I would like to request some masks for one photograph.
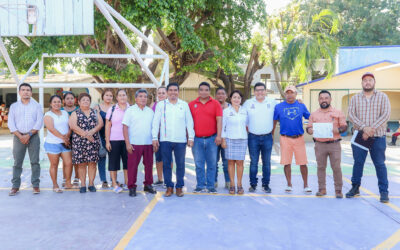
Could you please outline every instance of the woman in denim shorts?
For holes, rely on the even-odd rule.
[[[62,98],[54,94],[50,99],[50,110],[45,114],[44,119],[44,124],[47,129],[47,135],[45,139],[44,146],[46,152],[50,161],[50,174],[53,184],[53,191],[57,193],[61,193],[62,191],[59,186],[57,182],[57,178],[58,166],[60,157],[62,158],[65,168],[66,179],[65,188],[68,189],[72,188],[71,180],[72,170],[72,157],[70,147],[70,139],[71,131],[68,124],[69,116],[67,112],[61,109],[62,103]]]

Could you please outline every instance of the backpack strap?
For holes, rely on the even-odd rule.
[[[111,110],[111,114],[109,119],[107,120],[111,121],[114,111],[116,107],[116,105],[113,105]]]

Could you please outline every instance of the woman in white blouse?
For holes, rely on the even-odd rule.
[[[62,104],[62,98],[54,94],[50,99],[50,110],[44,115],[44,123],[47,129],[47,135],[44,143],[44,147],[50,161],[50,174],[53,184],[53,191],[60,194],[62,191],[57,182],[57,176],[59,161],[60,156],[63,161],[65,169],[65,177],[66,179],[65,188],[68,189],[72,188],[71,182],[72,168],[72,157],[70,147],[70,139],[71,131],[68,124],[69,116],[65,110],[61,110]]]
[[[233,105],[223,110],[223,116],[222,139],[223,137],[222,147],[225,148],[225,156],[228,161],[228,169],[230,180],[229,194],[235,194],[235,167],[236,165],[237,181],[237,194],[243,194],[244,192],[242,185],[242,179],[244,167],[244,161],[247,148],[247,132],[246,128],[247,116],[247,110],[241,106],[242,98],[242,94],[237,89],[230,94],[231,104]]]

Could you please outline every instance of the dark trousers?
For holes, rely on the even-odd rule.
[[[182,188],[184,185],[185,165],[186,143],[162,142],[160,142],[160,148],[162,156],[163,166],[163,171],[164,179],[165,183],[168,188],[173,188],[174,184],[172,181],[172,170],[171,166],[172,158],[172,152],[174,152],[176,167],[176,176],[177,182],[175,188]]]
[[[257,186],[258,179],[257,178],[259,157],[261,153],[262,165],[262,176],[263,174],[262,182],[262,186],[269,185],[271,172],[271,156],[273,143],[273,139],[271,134],[261,136],[249,133],[248,138],[248,145],[250,157],[250,185]]]
[[[40,181],[40,166],[39,162],[40,144],[40,139],[37,133],[30,138],[29,143],[25,145],[21,143],[17,136],[14,136],[13,141],[13,152],[14,162],[13,169],[12,188],[20,188],[21,182],[21,176],[23,168],[22,167],[26,152],[28,150],[31,166],[32,173],[31,176],[31,182],[34,187],[39,187]]]
[[[136,183],[137,179],[138,166],[143,156],[143,161],[145,176],[143,184],[145,185],[153,185],[153,145],[132,145],[134,150],[133,150],[132,154],[128,154],[128,187],[129,189],[137,187]]]
[[[375,167],[378,180],[378,185],[380,193],[388,193],[388,185],[387,170],[385,162],[386,139],[384,135],[383,137],[376,137],[372,146],[369,151],[370,155]],[[361,185],[361,179],[363,174],[363,170],[366,158],[368,154],[368,151],[362,149],[356,146],[352,145],[352,149],[353,153],[354,161],[352,177],[352,184]]]

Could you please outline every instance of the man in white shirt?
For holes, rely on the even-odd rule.
[[[243,106],[247,109],[248,115],[248,145],[250,157],[250,185],[249,192],[255,192],[258,180],[257,178],[259,157],[261,153],[262,165],[262,171],[263,175],[262,180],[262,187],[264,192],[271,193],[271,190],[269,186],[271,171],[271,155],[273,143],[273,137],[272,133],[273,127],[273,119],[274,109],[277,102],[272,98],[266,97],[266,84],[259,82],[255,84],[254,89],[255,97],[246,101]]]
[[[163,166],[170,166],[172,161],[172,152],[174,152],[176,167],[176,175],[177,181],[176,186],[176,194],[178,197],[182,197],[183,193],[182,189],[184,185],[185,164],[186,144],[190,147],[193,147],[194,135],[194,128],[193,119],[188,104],[178,98],[179,94],[179,85],[176,83],[170,83],[167,87],[167,92],[168,98],[163,101],[158,103],[156,109],[153,121],[152,128],[153,146],[155,151],[161,150]],[[172,181],[172,168],[164,167],[163,169],[164,179],[167,189],[165,196],[170,197],[173,193],[174,184]],[[157,140],[160,133],[160,142]]]
[[[144,191],[153,194],[157,193],[152,186],[153,182],[153,151],[151,130],[154,113],[153,110],[146,106],[148,97],[148,92],[144,89],[139,89],[135,94],[135,98],[136,104],[128,108],[126,111],[122,122],[123,126],[123,132],[128,155],[128,180],[129,196],[136,197],[136,186],[138,166],[143,156],[143,162],[145,174],[144,187]]]
[[[32,98],[32,87],[26,83],[22,83],[19,87],[19,94],[21,99],[11,105],[8,120],[8,126],[12,134],[14,134],[13,143],[13,152],[14,160],[12,184],[12,188],[9,194],[11,196],[17,195],[21,184],[21,178],[23,161],[25,157],[26,151],[28,149],[32,172],[32,177],[31,177],[34,194],[39,194],[40,172],[39,156],[40,150],[40,140],[38,132],[43,125],[43,112],[41,106]]]

